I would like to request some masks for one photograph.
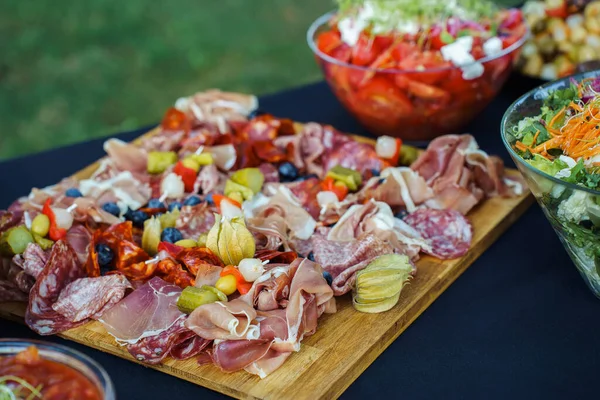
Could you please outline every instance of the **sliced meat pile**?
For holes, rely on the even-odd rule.
[[[485,197],[498,196],[508,197],[521,194],[523,190],[523,183],[518,179],[505,176],[502,160],[495,156],[490,156],[480,149],[472,135],[449,135],[438,137],[431,142],[428,147],[411,166],[427,183],[433,190],[434,196],[425,202],[428,207],[438,209],[455,209],[464,215]]]
[[[208,340],[214,340],[213,346],[209,348],[206,357],[200,360],[210,361],[224,371],[231,372],[243,369],[263,378],[283,364],[292,352],[300,350],[300,343],[304,337],[312,334],[316,331],[318,318],[325,312],[335,312],[335,303],[332,290],[323,277],[321,266],[306,259],[296,259],[292,264],[273,268],[255,281],[250,292],[240,298],[224,303],[219,302],[200,306],[189,317],[185,325],[199,336]]]

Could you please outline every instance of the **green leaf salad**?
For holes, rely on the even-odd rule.
[[[596,292],[600,294],[600,77],[571,83],[567,88],[547,92],[538,115],[521,119],[508,135],[508,140],[514,151],[526,163],[544,174],[534,174],[523,171],[533,193],[535,194],[549,219],[570,252],[574,261]],[[547,175],[565,182],[564,186],[542,175]]]

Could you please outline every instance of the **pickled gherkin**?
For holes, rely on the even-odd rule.
[[[182,292],[177,302],[177,306],[181,312],[189,314],[202,305],[220,301],[227,302],[227,296],[214,287],[204,285],[200,288],[190,286],[186,287]]]
[[[237,171],[230,176],[230,180],[249,189],[255,194],[259,193],[261,189],[264,182],[264,176],[262,172],[257,168],[244,168]],[[245,198],[247,196],[242,192]]]
[[[0,254],[7,256],[12,256],[23,253],[28,244],[34,242],[34,238],[28,229],[23,225],[11,228],[4,232],[0,238]]]
[[[169,152],[152,151],[148,153],[147,171],[152,174],[156,174],[164,172],[168,167],[176,163],[178,159],[177,153],[171,151]]]
[[[41,236],[35,233],[32,233],[33,238],[35,243],[37,243],[42,249],[43,250],[47,250],[51,248],[55,242],[47,238]]]
[[[332,178],[337,181],[341,182],[347,186],[350,191],[356,191],[362,183],[362,178],[361,174],[357,171],[337,165],[329,170],[327,173],[327,176]]]

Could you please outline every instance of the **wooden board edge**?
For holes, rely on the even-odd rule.
[[[328,390],[321,395],[318,399],[338,399],[345,391],[406,329],[465,271],[511,226],[515,223],[534,202],[534,196],[529,192],[513,209],[503,220],[480,239],[477,254],[473,253],[464,259],[464,262],[449,270],[447,275],[432,285],[427,292],[430,296],[423,296],[410,308],[415,313],[407,313],[393,325],[380,337],[384,342],[379,341],[374,343],[365,351],[361,358],[366,361],[349,365],[346,375],[341,375],[333,382]]]

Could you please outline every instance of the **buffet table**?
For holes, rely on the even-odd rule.
[[[371,395],[380,398],[529,398],[581,398],[594,395],[600,360],[600,301],[588,290],[538,206],[534,205],[453,284],[349,387],[341,398],[364,398]],[[42,187],[56,182],[101,157],[103,138],[0,163],[0,209],[5,208],[17,197],[28,193],[31,187]],[[107,370],[114,382],[118,399],[196,398],[220,398],[224,396],[168,375],[57,337],[44,338],[67,345],[91,356]],[[367,135],[341,106],[323,82],[261,97],[260,110],[299,121],[313,121],[331,124],[343,131]],[[495,100],[465,131],[474,135],[485,151],[502,156],[508,166],[512,163],[500,140],[499,125],[504,111],[518,96],[541,82],[514,76]],[[0,337],[41,338],[24,326],[0,319]],[[115,135],[124,140],[131,140],[151,127]]]

